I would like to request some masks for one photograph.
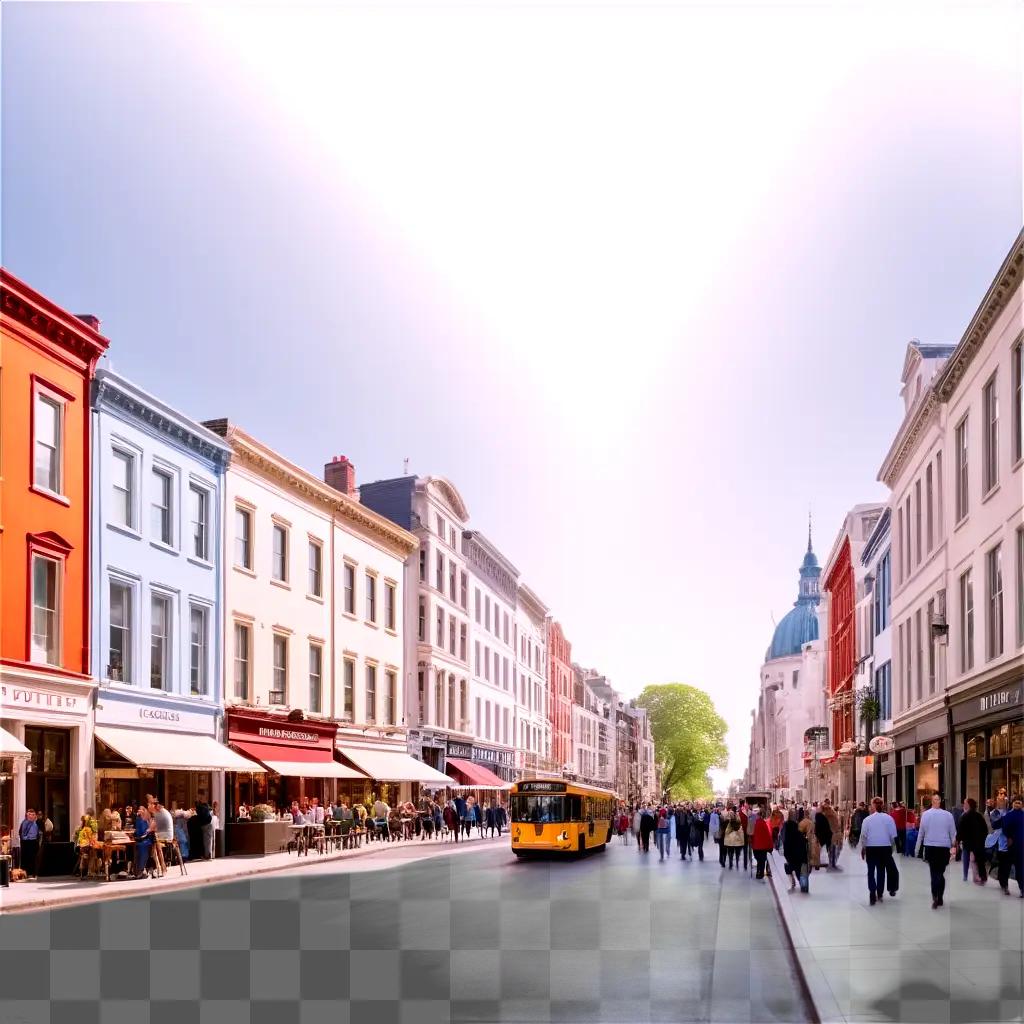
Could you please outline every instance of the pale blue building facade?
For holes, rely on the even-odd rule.
[[[223,772],[248,765],[223,744],[223,483],[231,452],[224,440],[111,370],[98,370],[92,394],[93,438],[92,587],[91,666],[98,683],[95,717],[95,790],[98,809],[153,794],[168,805],[190,806],[198,799],[222,799]]]

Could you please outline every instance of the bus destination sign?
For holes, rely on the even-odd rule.
[[[521,793],[538,792],[565,792],[567,787],[565,782],[543,781],[523,781],[518,784],[518,790]]]

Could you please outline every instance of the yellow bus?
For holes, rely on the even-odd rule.
[[[590,849],[603,849],[610,840],[617,799],[613,792],[588,786],[562,781],[536,779],[522,781],[512,786],[510,793],[510,808],[512,848],[518,858],[533,852],[557,852],[581,854]]]

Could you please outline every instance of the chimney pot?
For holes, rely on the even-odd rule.
[[[329,486],[350,497],[354,496],[356,488],[355,483],[355,466],[344,456],[334,456],[330,462],[324,466],[324,480]]]

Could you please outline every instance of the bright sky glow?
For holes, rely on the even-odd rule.
[[[1021,20],[1016,6],[519,5],[210,8],[7,4],[3,18],[3,262],[47,295],[103,318],[115,367],[196,416],[225,415],[312,470],[338,451],[353,457],[361,480],[398,474],[407,455],[413,472],[446,474],[460,487],[474,518],[562,619],[579,662],[603,670],[629,695],[651,682],[682,680],[707,688],[730,724],[730,776],[742,773],[760,663],[773,626],[795,597],[808,502],[815,507],[817,553],[823,562],[847,507],[883,495],[874,477],[898,420],[898,376],[907,340],[957,341],[1021,221]]]

